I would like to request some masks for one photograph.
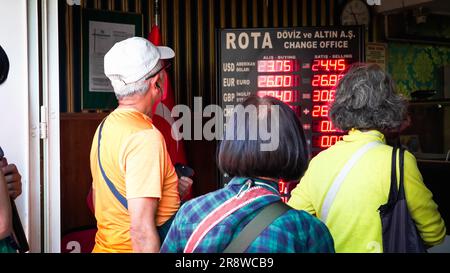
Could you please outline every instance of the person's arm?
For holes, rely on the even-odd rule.
[[[167,156],[163,137],[158,131],[152,130],[147,130],[131,135],[124,145],[120,156],[121,168],[125,174],[126,192],[126,197],[128,201],[128,211],[131,221],[130,232],[132,240],[133,251],[138,252],[158,252],[160,247],[160,239],[156,228],[159,199],[163,197],[163,192],[166,182]]]
[[[0,239],[4,239],[5,238],[11,234],[12,226],[12,215],[10,202],[10,198],[8,194],[6,181],[4,176],[1,170],[0,171]]]
[[[308,169],[305,174],[301,179],[299,183],[294,189],[291,193],[291,197],[288,202],[288,205],[295,209],[300,210],[304,210],[310,214],[312,215],[316,215],[317,214],[313,205],[311,194],[309,187],[309,180]]]
[[[438,206],[433,200],[431,191],[424,184],[414,156],[410,152],[405,152],[404,170],[405,170],[404,184],[407,203],[409,209],[412,217],[414,220],[421,236],[427,246],[433,246],[442,243],[446,234],[446,229],[445,224],[438,210]]]
[[[183,223],[184,225],[183,219],[185,219],[184,215],[186,214],[184,210],[186,203],[180,208],[173,221],[161,246],[160,253],[183,253],[184,247],[186,243],[186,236],[180,236],[180,233],[183,233],[184,229]],[[191,201],[186,201],[189,202]]]
[[[18,197],[22,192],[22,187],[21,176],[15,164],[8,164],[7,160],[8,159],[4,158],[0,161],[0,166],[3,173],[5,177],[6,182],[8,191],[10,197],[14,199]]]
[[[155,222],[158,205],[158,199],[154,198],[134,198],[128,200],[128,211],[130,215],[131,224],[130,228],[130,232],[133,250],[135,252],[140,252],[155,253],[160,251],[160,239],[157,231]]]
[[[193,183],[193,181],[192,179],[188,177],[183,176],[179,178],[178,183],[178,189],[180,196],[181,200],[184,200],[185,198],[189,193]]]

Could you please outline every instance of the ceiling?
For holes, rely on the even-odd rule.
[[[430,9],[430,13],[437,14],[439,14],[450,15],[450,0],[435,0],[425,6],[426,7]]]
[[[381,5],[377,6],[376,9],[377,12],[386,14],[391,13],[395,13],[413,9],[418,9],[421,7],[426,13],[446,15],[450,16],[450,0],[388,0],[381,0]]]

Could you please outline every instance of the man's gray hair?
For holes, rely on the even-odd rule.
[[[112,80],[111,83],[114,89],[115,94],[117,99],[120,100],[126,97],[135,95],[136,94],[145,94],[148,90],[149,86],[148,85],[148,81],[144,79],[141,79],[137,81],[132,83],[126,84],[124,84],[120,82]],[[118,84],[115,83],[120,83]]]
[[[145,95],[148,90],[148,80],[162,73],[162,69],[165,67],[161,61],[158,61],[154,68],[150,71],[138,81],[126,84],[119,75],[115,76],[116,75],[110,75],[109,77],[115,93],[117,99],[119,100],[126,97],[135,95],[136,94],[140,94]]]
[[[336,88],[335,99],[330,108],[330,116],[331,120],[336,127],[342,130],[359,129],[365,129],[386,130],[399,128],[406,117],[407,109],[406,100],[400,95],[395,93],[394,83],[390,76],[383,71],[378,65],[368,64],[358,64],[351,67],[347,74],[340,80]]]

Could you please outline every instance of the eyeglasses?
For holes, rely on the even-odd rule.
[[[159,70],[151,75],[148,76],[144,79],[147,80],[157,75],[162,71],[165,69],[169,68],[172,65],[170,64],[172,63],[168,62],[163,65],[162,66]]]

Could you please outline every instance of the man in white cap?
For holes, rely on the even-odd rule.
[[[164,235],[180,205],[180,197],[178,191],[178,179],[167,151],[163,135],[153,126],[151,118],[156,104],[160,102],[162,96],[165,77],[166,60],[174,57],[174,51],[167,47],[157,47],[144,38],[135,37],[116,43],[104,57],[104,70],[114,89],[119,105],[100,125],[93,139],[90,158],[93,181],[93,190],[95,214],[98,230],[96,234],[94,252],[158,252]],[[191,184],[192,180],[183,177],[183,184]]]

